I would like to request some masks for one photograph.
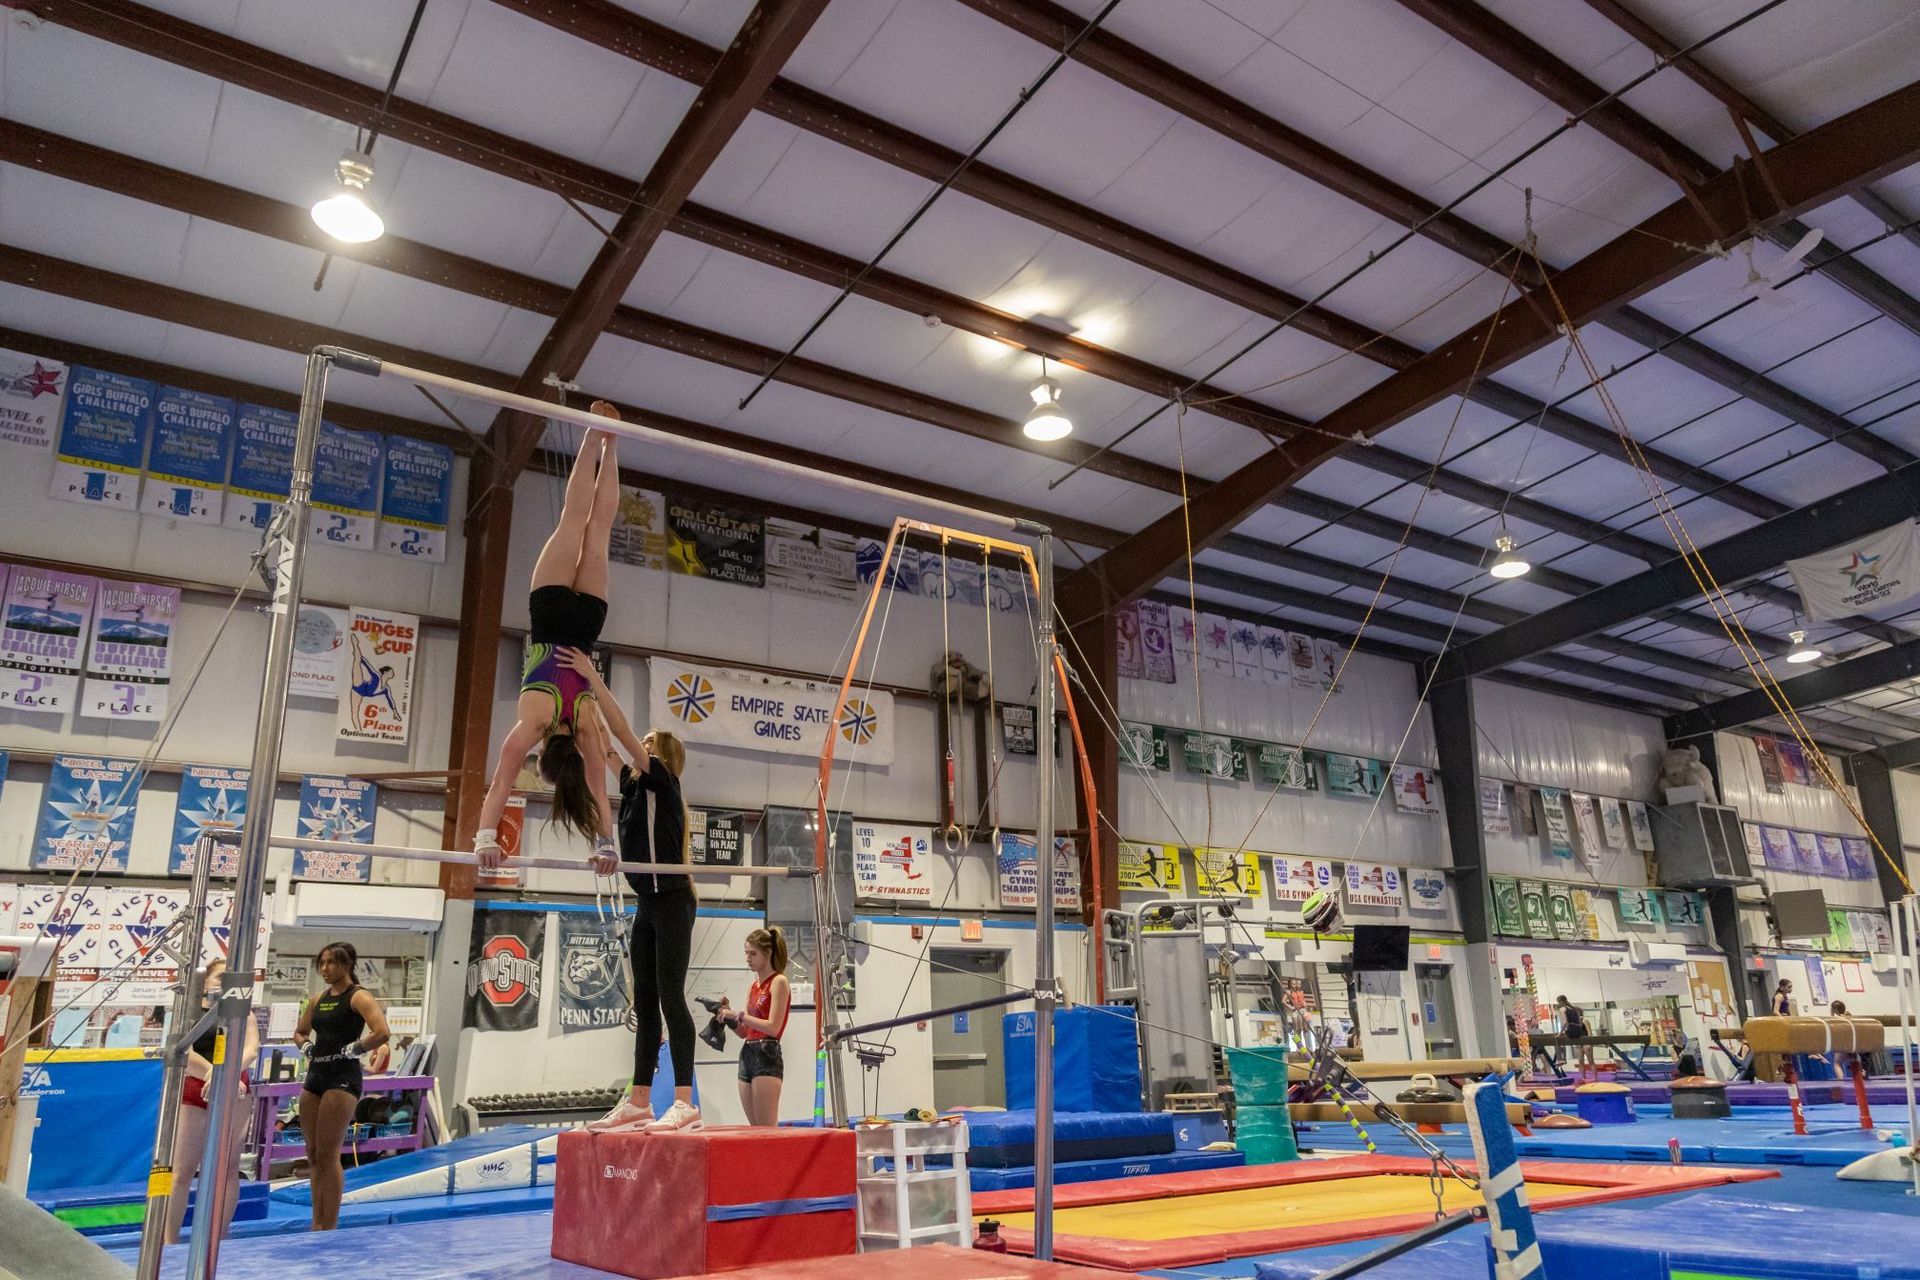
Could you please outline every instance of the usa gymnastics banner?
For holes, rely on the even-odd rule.
[[[135,511],[158,388],[148,380],[77,366],[71,369],[65,412],[62,419],[51,486],[53,497],[109,509]]]
[[[333,545],[364,550],[372,546],[379,503],[385,439],[378,433],[353,431],[323,421],[314,459],[314,478],[309,526],[312,537]]]
[[[238,409],[224,520],[225,527],[261,530],[268,526],[275,506],[286,501],[290,486],[292,461],[297,431],[297,416],[286,411],[243,403]]]
[[[819,758],[832,720],[838,684],[796,681],[654,658],[650,660],[649,703],[653,723],[670,729],[688,742]],[[856,683],[833,731],[837,733],[836,756],[841,763],[891,765],[894,755],[894,703],[890,693],[864,689]]]
[[[38,450],[50,450],[63,403],[68,367],[62,362],[0,348],[0,445],[11,445]]]
[[[366,844],[372,841],[377,794],[376,784],[365,780],[325,776],[302,777],[298,834],[311,839]],[[297,879],[369,883],[370,879],[370,857],[360,854],[295,850],[291,875]]]
[[[157,395],[151,446],[140,506],[144,515],[218,526],[222,520],[236,408],[232,400],[190,390],[165,386]]]
[[[71,710],[76,703],[84,647],[98,583],[93,577],[15,565],[7,570],[4,606],[0,608],[0,704],[11,710],[59,714]]]
[[[102,580],[98,583],[98,601],[78,709],[80,714],[117,720],[156,721],[164,719],[168,708],[173,630],[181,599],[180,588]]]
[[[853,831],[857,891],[860,897],[910,901],[931,901],[934,860],[932,852],[933,833],[930,828],[856,821]]]
[[[384,553],[432,563],[444,563],[451,501],[453,452],[445,445],[395,435],[387,438],[378,545]]]
[[[421,628],[417,616],[378,609],[353,606],[347,636],[345,695],[339,699],[338,740],[405,743],[409,736],[411,717],[411,693]]]

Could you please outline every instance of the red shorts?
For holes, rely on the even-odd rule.
[[[206,1109],[205,1087],[206,1081],[196,1077],[189,1076],[183,1081],[182,1103],[187,1105]]]

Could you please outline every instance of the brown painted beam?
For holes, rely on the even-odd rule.
[[[1320,433],[1289,442],[1247,465],[1194,500],[1189,511],[1164,517],[1065,583],[1062,595],[1084,613],[1098,611],[1103,591],[1123,600],[1149,587],[1186,556],[1189,535],[1195,547],[1208,545],[1353,439],[1370,437],[1550,342],[1556,331],[1542,314],[1525,301],[1509,305],[1321,420]],[[1776,149],[1769,157],[1770,175],[1788,205],[1756,215],[1768,227],[1920,158],[1920,84],[1885,96]],[[1747,201],[1756,198],[1750,175],[1731,170],[1701,185],[1693,198],[1675,202],[1554,277],[1554,288],[1577,326],[1672,278],[1698,261],[1698,253],[1680,246],[1697,232],[1696,199],[1717,217],[1745,219]]]

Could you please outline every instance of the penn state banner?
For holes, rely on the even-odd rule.
[[[1916,541],[1916,523],[1910,519],[1812,556],[1786,561],[1809,620],[1838,619],[1900,602],[1920,591],[1920,547]]]
[[[838,688],[835,683],[798,681],[654,658],[649,661],[651,721],[690,742],[814,758],[819,758],[833,715]],[[889,766],[894,756],[894,703],[890,694],[855,684],[833,730],[837,734],[836,753],[840,761]]]

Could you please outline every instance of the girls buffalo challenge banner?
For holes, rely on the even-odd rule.
[[[537,1028],[540,1022],[546,917],[545,911],[489,911],[477,914],[469,951],[463,1026],[492,1031],[523,1031]]]

